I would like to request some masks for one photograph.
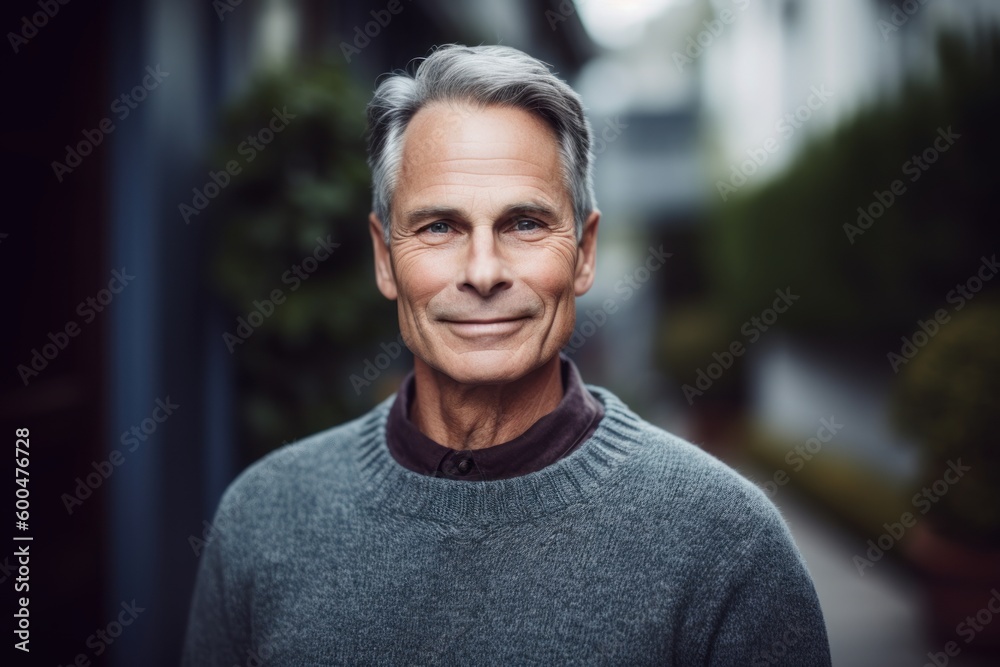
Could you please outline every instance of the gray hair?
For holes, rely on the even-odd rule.
[[[402,159],[404,131],[415,114],[428,103],[436,101],[467,102],[482,106],[497,105],[523,109],[546,121],[557,135],[566,185],[572,200],[577,240],[581,238],[584,222],[596,206],[592,181],[592,132],[579,95],[551,72],[546,64],[516,49],[505,46],[468,46],[449,44],[436,49],[420,63],[413,76],[403,72],[391,74],[380,83],[367,107],[368,133],[368,160],[373,180],[373,210],[382,223],[386,245],[390,241],[391,207]]]

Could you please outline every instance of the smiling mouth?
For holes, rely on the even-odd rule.
[[[477,319],[455,320],[444,320],[444,321],[455,324],[490,324],[510,322],[521,321],[527,317],[510,317],[508,318],[485,318]]]
[[[514,318],[496,318],[461,320],[443,320],[455,333],[461,337],[471,338],[509,335],[517,331],[529,318],[524,316]]]

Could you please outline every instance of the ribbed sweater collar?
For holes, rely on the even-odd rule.
[[[523,433],[508,441],[478,450],[458,450],[439,444],[420,431],[410,416],[416,391],[413,371],[404,379],[389,412],[386,425],[387,444],[391,456],[407,469],[423,474],[465,481],[493,480],[514,477],[539,470],[568,454],[593,434],[604,414],[603,406],[585,387],[579,372],[572,360],[561,353],[560,366],[563,394],[557,408],[538,419]],[[463,473],[457,469],[457,462],[465,459],[472,461],[472,468]]]
[[[387,515],[403,515],[460,527],[489,526],[499,523],[520,523],[583,502],[614,477],[621,465],[642,443],[643,424],[635,414],[611,392],[593,385],[585,386],[604,406],[605,415],[594,434],[569,455],[535,472],[508,479],[474,482],[427,476],[408,470],[393,459],[388,450],[385,433],[387,417],[396,395],[390,396],[363,418],[354,457],[366,504]]]

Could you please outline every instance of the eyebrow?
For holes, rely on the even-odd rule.
[[[412,226],[422,221],[433,218],[444,218],[465,220],[469,217],[466,211],[458,208],[446,206],[430,206],[416,209],[406,214],[405,219],[407,226]],[[534,202],[519,202],[506,207],[501,214],[501,219],[515,215],[523,215],[541,217],[554,220],[559,219],[554,209],[546,205]]]

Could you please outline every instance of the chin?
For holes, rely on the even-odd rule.
[[[519,380],[539,367],[540,352],[530,356],[518,351],[489,349],[476,351],[447,351],[433,363],[428,364],[455,381],[463,384],[482,385],[503,384]]]

